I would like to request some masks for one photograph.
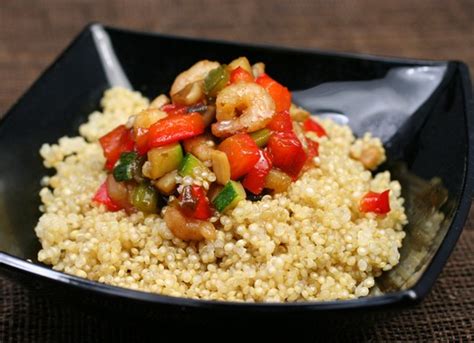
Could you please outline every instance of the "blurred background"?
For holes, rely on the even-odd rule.
[[[291,46],[409,57],[437,59],[456,59],[465,61],[474,69],[474,0],[401,0],[397,1],[357,0],[272,1],[198,0],[193,1],[173,0],[0,0],[0,73],[3,83],[0,89],[0,114],[4,112],[87,23],[96,22],[133,29],[160,32],[169,34]]]
[[[0,117],[89,22],[97,22],[118,27],[186,36],[329,50],[429,59],[463,60],[474,71],[474,0],[402,0],[396,1],[362,0],[267,1],[203,0],[188,1],[180,0],[0,0]],[[470,218],[453,254],[428,298],[419,306],[365,331],[359,337],[349,336],[344,338],[352,340],[372,341],[397,340],[423,341],[474,340],[474,213],[471,209]],[[128,331],[102,319],[92,318],[58,306],[48,300],[30,296],[27,290],[0,277],[0,342],[71,340],[70,334],[85,335],[93,341],[101,341],[112,332],[116,338]]]

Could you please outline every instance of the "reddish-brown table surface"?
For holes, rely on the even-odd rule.
[[[4,114],[14,102],[86,24],[94,21],[121,27],[196,37],[201,37],[309,48],[313,48],[419,58],[462,60],[474,71],[474,0],[425,0],[381,1],[377,0],[299,1],[240,1],[224,0],[169,1],[163,0],[108,1],[86,0],[1,0],[0,5],[0,115]],[[417,307],[401,312],[391,319],[364,329],[356,336],[341,336],[342,339],[378,340],[461,340],[474,341],[474,211],[471,211],[468,221],[453,253],[429,296]],[[17,284],[0,277],[0,342],[36,341],[102,341],[110,335],[125,339],[132,329],[117,327],[110,323],[60,306],[53,302],[32,296],[28,290]]]

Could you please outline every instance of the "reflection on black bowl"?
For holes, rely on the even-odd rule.
[[[334,316],[358,316],[397,305],[416,303],[426,295],[445,263],[463,227],[470,205],[473,186],[473,147],[474,131],[471,87],[467,67],[459,62],[436,62],[382,58],[178,38],[151,34],[137,33],[94,25],[86,28],[72,44],[6,115],[0,125],[0,271],[14,279],[66,301],[93,304],[95,309],[109,309],[154,318],[162,317],[187,319],[232,318],[328,319]],[[85,121],[87,114],[98,107],[98,102],[104,90],[113,85],[133,87],[148,96],[165,92],[177,73],[199,59],[229,60],[245,54],[252,60],[263,60],[276,78],[293,90],[295,101],[319,115],[329,115],[336,120],[346,122],[358,134],[369,131],[383,138],[390,162],[385,165],[402,184],[409,220],[400,264],[377,280],[377,286],[369,297],[348,301],[314,302],[279,304],[255,304],[203,301],[162,296],[105,285],[54,271],[38,263],[36,257],[39,245],[33,230],[39,215],[39,180],[45,172],[37,152],[43,142],[52,142],[64,135],[75,135],[79,124]]]

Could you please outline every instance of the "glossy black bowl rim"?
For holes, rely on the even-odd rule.
[[[330,56],[416,65],[433,65],[441,63],[455,64],[459,71],[462,85],[464,112],[466,118],[468,143],[465,176],[460,202],[453,219],[452,223],[436,253],[416,284],[407,290],[370,297],[348,300],[295,302],[281,303],[254,303],[230,301],[220,301],[175,297],[129,289],[101,283],[56,271],[42,265],[32,263],[0,251],[0,267],[26,276],[48,280],[106,296],[118,297],[135,301],[193,308],[224,309],[240,309],[255,312],[289,312],[377,308],[383,306],[409,304],[417,303],[427,295],[446,262],[455,245],[461,233],[470,209],[474,185],[474,103],[468,66],[464,63],[459,61],[444,61],[415,59],[381,56],[313,49],[306,49],[240,42],[184,37],[166,34],[146,32],[105,26],[95,23],[86,26],[62,53],[40,76],[0,120],[0,125],[15,110],[16,106],[32,92],[44,75],[57,64],[61,62],[64,55],[84,36],[89,33],[91,28],[95,26],[104,27],[105,30],[123,33],[144,35],[162,38],[188,41],[196,43],[203,42],[235,46],[260,48],[277,51],[287,51],[309,53]]]

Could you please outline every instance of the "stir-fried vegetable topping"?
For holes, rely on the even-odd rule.
[[[173,143],[192,137],[196,136],[204,132],[204,123],[202,117],[199,113],[193,113],[189,114],[175,114],[161,120],[151,126],[148,132],[147,144],[149,149]]]
[[[217,93],[224,88],[227,84],[230,76],[228,70],[223,66],[219,66],[217,69],[211,70],[207,76],[204,81],[204,86],[205,92],[208,96],[213,97],[217,96]]]
[[[135,187],[132,192],[131,201],[134,207],[139,210],[143,212],[150,213],[156,213],[158,206],[158,198],[157,194],[155,190],[152,186],[145,182]]]
[[[268,125],[267,128],[273,131],[280,132],[292,132],[293,130],[293,121],[292,121],[290,116],[289,111],[285,110],[286,111],[277,112],[272,119]]]
[[[271,131],[267,128],[265,128],[260,130],[259,130],[250,134],[251,138],[254,140],[258,147],[262,148],[265,147],[271,135]]]
[[[265,88],[270,95],[273,99],[275,103],[276,107],[276,112],[289,111],[291,104],[291,94],[288,89],[270,77],[266,74],[261,74],[256,80],[257,84],[258,84]]]
[[[135,179],[138,183],[144,180],[141,168],[144,162],[144,158],[134,151],[131,152],[125,152],[121,154],[118,164],[114,167],[113,172],[114,177],[117,182],[128,181]]]
[[[226,138],[218,147],[218,149],[226,154],[230,164],[231,174],[231,179],[236,180],[248,173],[258,161],[260,156],[258,147],[253,139],[248,134],[242,133]]]
[[[271,160],[266,152],[262,150],[259,150],[260,157],[256,164],[252,167],[243,180],[242,185],[248,190],[252,193],[256,195],[260,194],[265,186],[265,180],[273,165]]]
[[[269,139],[267,146],[270,157],[274,165],[286,173],[295,180],[297,179],[307,159],[307,156],[304,150],[301,142],[293,132],[274,132]]]
[[[370,212],[383,215],[390,211],[389,194],[389,190],[379,193],[370,191],[361,199],[360,206],[360,211],[364,213]]]
[[[212,211],[209,205],[209,200],[207,199],[205,191],[202,187],[193,185],[194,186],[185,186],[182,191],[179,197],[179,204],[182,211],[186,216],[197,219],[205,220],[211,217]]]
[[[290,91],[266,74],[262,62],[251,66],[246,57],[239,57],[227,65],[205,60],[198,62],[188,70],[180,74],[173,83],[169,98],[163,94],[157,97],[148,108],[130,118],[129,122],[114,129],[99,140],[106,160],[105,168],[110,174],[94,196],[93,200],[104,205],[110,211],[125,210],[129,213],[136,211],[155,214],[164,206],[164,219],[175,236],[184,240],[213,239],[216,235],[216,227],[220,213],[230,211],[242,200],[258,200],[265,194],[283,193],[306,169],[317,167],[319,145],[317,140],[328,136],[324,127],[310,117],[309,112],[292,104]],[[390,210],[387,191],[382,193],[369,192],[360,200],[360,212],[386,213]],[[163,205],[162,199],[168,199]]]
[[[105,167],[108,171],[112,169],[122,153],[125,152],[132,151],[134,146],[133,136],[131,130],[128,129],[123,125],[118,126],[118,127],[99,139],[99,141],[102,147],[106,161]]]
[[[313,120],[309,118],[308,118],[303,123],[305,131],[309,131],[314,132],[320,137],[327,136],[326,132],[322,126],[317,123]]]
[[[240,183],[240,182],[230,180],[218,194],[213,201],[215,208],[220,212],[224,212],[233,209],[237,205],[239,201],[246,199],[246,194],[244,189]]]
[[[121,208],[119,205],[115,204],[108,194],[106,182],[104,182],[99,188],[93,198],[93,201],[102,204],[106,206],[107,210],[112,212],[120,210]]]
[[[252,74],[241,67],[239,66],[231,72],[230,77],[230,81],[231,83],[242,82],[253,82],[254,78]]]

